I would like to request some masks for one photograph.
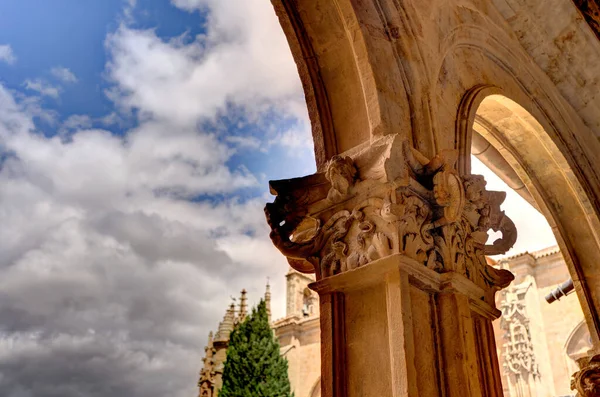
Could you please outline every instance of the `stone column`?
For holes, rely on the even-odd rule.
[[[315,272],[317,281],[310,286],[320,294],[322,355],[322,397],[445,396],[449,397],[502,396],[502,390],[491,321],[501,314],[494,306],[494,293],[509,284],[513,277],[510,272],[489,267],[484,255],[506,252],[517,239],[513,223],[499,210],[506,193],[486,191],[483,176],[460,177],[455,170],[456,152],[447,150],[428,160],[399,136],[390,134],[331,159],[324,171],[305,177],[271,182],[271,191],[277,198],[265,208],[273,242],[288,259],[293,268],[302,272]],[[485,245],[489,228],[504,234],[492,245]]]

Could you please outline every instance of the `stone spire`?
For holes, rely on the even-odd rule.
[[[207,346],[205,348],[205,356],[203,359],[204,365],[200,372],[200,375],[198,383],[199,391],[199,397],[213,396],[215,379],[214,363],[214,359],[213,359],[215,351],[213,343],[213,335],[212,330],[209,334]]]
[[[236,323],[240,323],[244,321],[247,315],[247,292],[244,288],[241,292],[239,308],[239,312]]]
[[[267,278],[267,281],[265,293],[264,297],[268,318],[270,324],[271,321],[271,296],[269,280]]]
[[[234,327],[235,313],[235,306],[232,302],[227,310],[222,322],[219,325],[218,331],[215,336],[215,341],[228,341],[230,333],[232,332]]]
[[[207,346],[205,348],[205,354],[204,363],[205,369],[209,364],[209,363],[212,359],[214,351],[213,350],[213,333],[211,330],[209,333]]]

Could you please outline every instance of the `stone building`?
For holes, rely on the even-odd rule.
[[[570,376],[578,370],[577,360],[585,356],[591,347],[590,336],[585,325],[583,313],[575,294],[571,294],[549,304],[544,297],[570,276],[560,250],[556,246],[533,252],[528,252],[505,259],[498,263],[491,261],[496,266],[501,266],[515,274],[515,280],[496,296],[497,307],[502,311],[502,317],[494,322],[497,349],[502,375],[502,383],[505,397],[554,397],[575,395],[570,389]],[[318,296],[308,288],[308,284],[315,281],[314,276],[300,273],[291,268],[287,275],[286,317],[273,323],[273,327],[280,342],[283,354],[288,358],[290,381],[296,397],[316,397],[321,395],[320,384],[320,337],[318,303]]]
[[[528,252],[503,260],[498,264],[514,273],[515,279],[511,285],[497,294],[497,306],[502,312],[502,316],[494,322],[494,328],[505,397],[546,397],[569,396],[576,394],[570,389],[570,377],[579,370],[577,361],[586,355],[591,346],[590,334],[586,327],[583,313],[575,294],[571,294],[549,304],[544,297],[549,294],[559,285],[570,278],[566,265],[558,247],[551,247],[535,252]]]
[[[582,310],[575,294],[569,294],[550,304],[544,298],[570,277],[566,264],[557,246],[533,252],[526,252],[497,262],[488,258],[489,264],[511,271],[516,279],[506,288],[496,295],[496,304],[503,314],[493,323],[505,397],[560,397],[575,395],[569,388],[571,375],[579,369],[577,361],[586,356],[591,346],[590,334],[586,327]],[[291,268],[286,276],[286,314],[284,318],[274,321],[272,327],[281,347],[281,354],[288,359],[288,374],[295,397],[321,397],[321,345],[318,295],[307,286],[315,281],[314,275],[301,273]],[[244,318],[246,311],[245,291],[243,290],[237,315],[233,303],[228,309],[215,337],[210,334],[199,382],[200,397],[214,397],[219,387],[229,334],[236,322]],[[264,298],[270,303],[270,293],[268,287]]]
[[[321,370],[320,361],[320,328],[318,295],[308,288],[308,284],[315,281],[314,275],[299,273],[291,268],[286,276],[286,316],[282,319],[273,322],[273,328],[281,346],[281,353],[288,359],[288,374],[295,397],[314,397],[321,396],[320,379]]]

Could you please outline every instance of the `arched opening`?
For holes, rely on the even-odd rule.
[[[303,307],[302,312],[304,317],[308,317],[312,316],[315,312],[315,301],[316,299],[313,293],[309,288],[305,288],[303,292]]]
[[[539,121],[534,118],[526,109],[502,94],[499,89],[491,87],[473,89],[465,98],[458,113],[468,116],[467,130],[458,133],[464,137],[470,154],[473,131],[477,133],[492,145],[520,179],[551,226],[564,256],[585,314],[588,326],[594,328],[593,337],[597,344],[597,336],[600,332],[600,322],[594,305],[600,292],[591,290],[586,284],[592,277],[585,276],[586,270],[591,274],[596,264],[595,258],[600,257],[600,242],[598,234],[600,223],[594,209],[576,175],[556,144]],[[470,169],[470,157],[464,154],[460,159],[459,168],[464,172]],[[551,123],[543,122],[548,127]],[[562,136],[557,133],[553,136]]]
[[[541,213],[547,220],[561,250],[532,252],[510,258],[501,258],[498,264],[514,272],[517,277],[512,285],[498,295],[497,304],[503,315],[496,325],[496,337],[500,362],[504,368],[503,381],[506,395],[554,395],[554,391],[569,394],[569,378],[576,368],[570,353],[562,348],[570,333],[587,331],[589,344],[580,348],[581,358],[587,355],[593,344],[588,329],[598,330],[598,320],[594,305],[596,292],[586,284],[585,266],[593,266],[593,257],[599,254],[598,219],[581,183],[565,157],[546,129],[553,125],[544,121],[544,126],[524,108],[504,95],[498,88],[486,87],[472,90],[465,101],[471,109],[468,131],[461,135],[469,153],[463,153],[460,166],[461,172],[470,173],[472,153],[511,188]],[[544,295],[569,276],[574,280],[579,301],[573,295],[551,307],[544,301]],[[527,360],[520,351],[518,360],[510,360],[510,349],[524,349],[530,352]],[[572,324],[582,323],[582,329],[573,331]],[[552,279],[550,272],[561,274]],[[555,132],[552,136],[562,136]],[[597,332],[590,332],[596,337]]]
[[[580,363],[582,359],[586,359],[588,351],[591,349],[591,336],[585,322],[579,322],[573,329],[566,342],[564,347],[566,355],[571,359],[568,363],[573,372],[579,370]]]

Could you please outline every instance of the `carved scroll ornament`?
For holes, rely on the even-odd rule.
[[[272,230],[270,236],[275,246],[286,256],[293,267],[302,272],[316,272],[319,279],[350,270],[386,256],[399,253],[410,257],[439,272],[458,271],[482,287],[505,287],[512,279],[510,272],[493,268],[487,265],[484,255],[504,253],[516,242],[516,228],[500,208],[506,193],[485,190],[485,180],[479,175],[459,176],[454,167],[457,157],[456,151],[444,151],[430,160],[396,136],[387,136],[364,150],[345,156],[335,156],[328,164],[325,172],[288,180],[272,181],[269,186],[276,199],[265,207],[265,214]],[[503,237],[490,245],[486,245],[488,229],[502,232]]]

